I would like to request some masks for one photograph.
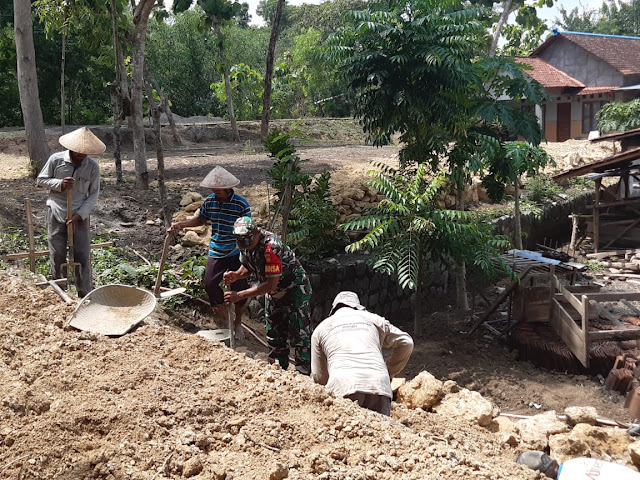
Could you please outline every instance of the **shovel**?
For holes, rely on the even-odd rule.
[[[70,220],[72,219],[72,190],[67,188],[67,244],[68,248],[67,263],[62,263],[61,268],[67,268],[67,285],[71,285],[75,276],[75,267],[81,265],[80,263],[74,261],[74,228],[73,224]]]
[[[171,242],[172,235],[171,233],[167,235],[165,240],[162,253],[157,277],[154,289],[154,296],[161,298],[167,298],[184,292],[187,290],[183,287],[177,288],[160,293],[160,290],[162,282],[163,272],[169,247]]]

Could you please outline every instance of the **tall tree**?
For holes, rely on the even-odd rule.
[[[14,21],[17,64],[18,86],[29,153],[31,175],[36,176],[48,158],[49,150],[47,143],[42,112],[40,105],[38,83],[35,58],[35,49],[33,39],[33,26],[31,14],[31,0],[14,0]]]
[[[234,140],[239,141],[240,138],[235,116],[232,94],[229,76],[229,67],[226,57],[225,41],[222,27],[231,23],[233,19],[237,16],[246,14],[246,10],[242,4],[236,1],[232,2],[228,0],[197,0],[197,4],[203,11],[205,15],[203,23],[203,27],[213,29],[217,39],[218,49],[222,66],[226,92],[226,102],[231,125],[232,133]],[[180,12],[185,10],[190,7],[192,0],[178,0],[174,5],[174,12]]]
[[[138,189],[149,190],[149,177],[146,156],[145,134],[143,118],[143,104],[144,70],[146,35],[149,18],[154,8],[158,5],[162,5],[162,0],[146,0],[142,0],[136,5],[135,0],[131,0],[133,11],[133,22],[134,26],[132,42],[131,75],[131,109],[133,128],[134,157],[136,173],[136,185]]]
[[[280,23],[285,2],[285,0],[278,0],[277,6],[273,21],[267,56],[266,67],[266,71],[264,79],[264,83],[263,104],[261,126],[261,138],[266,138],[269,128],[271,101],[272,86],[275,57],[275,50],[280,30]]]
[[[459,1],[417,0],[410,3],[400,0],[363,12],[350,12],[354,27],[344,29],[328,42],[328,56],[342,61],[341,70],[356,93],[355,108],[370,141],[375,145],[385,145],[398,133],[401,144],[400,159],[403,163],[428,163],[437,171],[445,161],[448,167],[448,174],[460,195],[473,172],[483,172],[484,164],[499,153],[501,129],[538,143],[542,135],[535,116],[521,109],[519,102],[524,99],[537,104],[543,98],[540,86],[529,82],[514,62],[503,58],[482,58],[481,53],[485,46],[482,40],[486,27],[486,9],[471,8]],[[513,103],[496,100],[504,94],[514,99]],[[460,287],[464,293],[464,281]]]

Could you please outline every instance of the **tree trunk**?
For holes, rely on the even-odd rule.
[[[264,81],[263,104],[261,127],[261,138],[264,140],[268,134],[270,117],[270,104],[272,89],[272,83],[274,67],[276,43],[278,39],[281,19],[285,0],[278,0],[276,12],[272,28],[269,44],[267,57],[266,70]]]
[[[60,90],[60,114],[61,128],[62,134],[65,134],[65,80],[65,74],[66,52],[66,34],[63,30],[62,35],[61,58],[61,67]]]
[[[153,75],[146,69],[145,74],[152,85],[159,95],[161,99],[161,106],[160,110],[165,112],[175,141],[177,145],[182,145],[182,141],[177,129],[170,107],[168,97]]]
[[[413,295],[413,312],[414,316],[413,321],[413,338],[416,343],[419,334],[420,326],[420,322],[422,318],[422,275],[423,261],[421,253],[419,253],[418,264],[418,273],[416,285],[416,290]],[[420,247],[416,251],[421,252]]]
[[[171,225],[171,216],[168,207],[164,171],[164,156],[161,136],[160,109],[156,104],[152,89],[151,82],[147,81],[146,86],[148,102],[149,102],[149,110],[153,120],[153,128],[154,132],[157,158],[158,184],[163,220],[166,229]]]
[[[519,178],[516,178],[514,185],[514,193],[515,197],[514,204],[514,224],[515,244],[515,248],[521,250],[523,249],[522,238],[521,220],[520,207],[520,201]]]
[[[17,64],[17,74],[20,100],[30,160],[30,173],[34,178],[39,173],[49,156],[49,150],[46,139],[43,117],[39,99],[39,93],[35,59],[35,49],[33,39],[33,27],[31,13],[31,0],[14,0],[14,22]]]
[[[494,57],[496,52],[499,40],[503,27],[512,11],[512,0],[505,0],[500,18],[496,26],[496,28],[488,56],[490,57]]]
[[[112,24],[115,59],[115,72],[116,76],[115,83],[112,87],[112,109],[114,117],[114,126],[113,130],[114,138],[114,158],[116,173],[116,179],[118,184],[123,184],[123,179],[122,164],[120,155],[121,139],[121,134],[120,130],[123,122],[130,113],[130,108],[131,102],[124,58],[118,25],[119,15],[117,11],[116,0],[111,0],[110,5]]]
[[[132,49],[131,100],[131,110],[133,125],[134,158],[136,173],[136,187],[141,190],[149,190],[149,175],[147,166],[146,155],[145,133],[143,117],[143,100],[145,48],[146,44],[146,31],[149,17],[155,5],[155,0],[140,0],[134,11],[133,17],[134,27],[134,33]]]
[[[235,116],[230,83],[229,70],[226,59],[226,52],[224,46],[224,38],[219,24],[215,24],[214,28],[218,41],[219,52],[222,64],[226,95],[226,101],[232,129],[232,134],[235,141],[239,141],[240,139]]]
[[[464,311],[468,311],[469,307],[466,280],[466,266],[464,262],[456,267],[456,292],[457,308]],[[456,198],[456,209],[460,211],[464,210],[464,185],[462,181],[459,181],[457,185]]]

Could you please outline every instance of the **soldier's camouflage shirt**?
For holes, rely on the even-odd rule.
[[[253,250],[241,250],[240,261],[252,274],[256,275],[260,283],[265,282],[268,278],[277,276],[281,277],[275,291],[269,295],[274,298],[282,298],[289,290],[293,289],[307,281],[306,273],[292,250],[275,234],[263,229],[260,234],[260,241]]]

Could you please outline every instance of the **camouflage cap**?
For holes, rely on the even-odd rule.
[[[238,218],[234,223],[233,234],[236,235],[247,235],[259,230],[258,225],[254,222],[252,218],[247,216],[243,216]]]

